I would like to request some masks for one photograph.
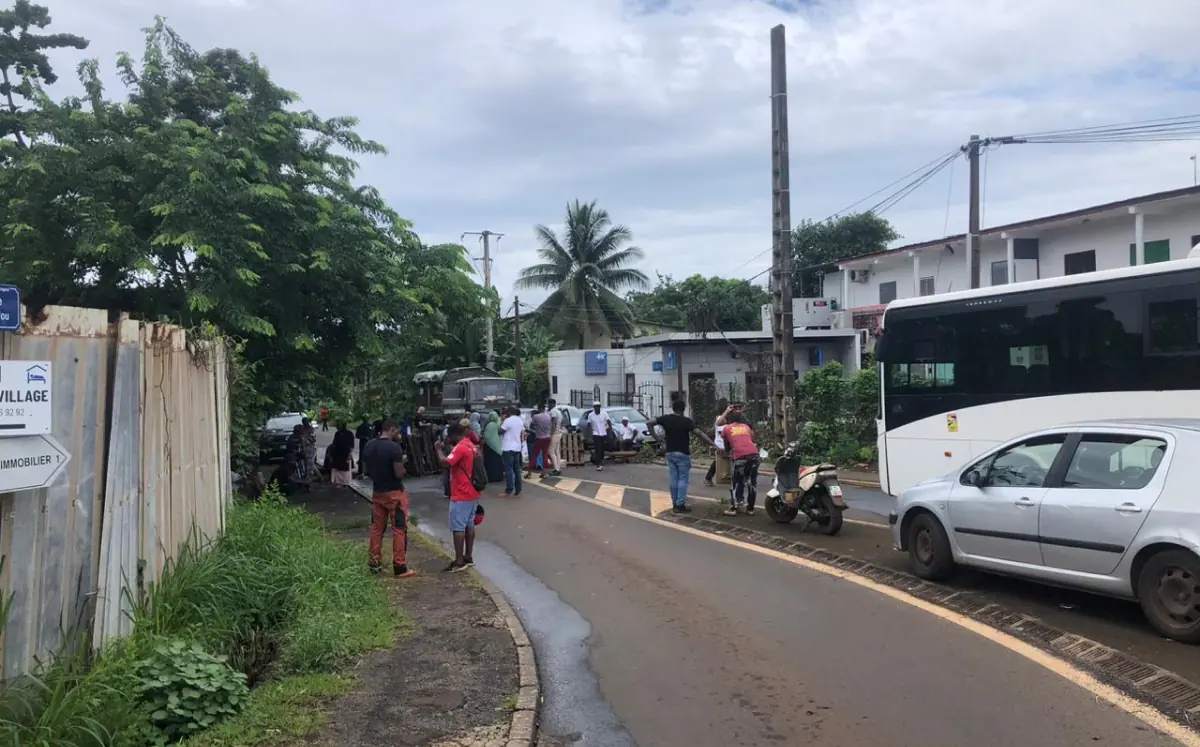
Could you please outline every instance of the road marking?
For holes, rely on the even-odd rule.
[[[575,499],[621,513],[636,519],[734,547],[740,548],[841,579],[892,598],[980,636],[1038,665],[1135,718],[1186,747],[1200,747],[1200,734],[1177,723],[1156,709],[1139,701],[1100,681],[1086,672],[1021,640],[966,616],[848,571],[807,559],[706,532],[621,508],[619,503],[612,505],[546,484],[540,485],[562,493]]]
[[[613,507],[621,508],[625,492],[623,487],[606,484],[599,484],[594,500]]]
[[[556,485],[561,486],[563,491],[573,492],[578,489],[581,481],[579,479],[569,478],[560,478],[556,484]],[[548,487],[548,485],[543,484],[542,487]]]
[[[652,515],[656,516],[671,510],[673,503],[670,494],[662,491],[649,491],[650,501],[650,510]]]
[[[872,527],[879,529],[885,529],[889,526],[880,520],[879,522],[866,520],[851,519],[843,517],[843,522],[847,524],[852,524]],[[703,501],[711,503],[721,503],[722,500],[705,496],[687,495],[688,499],[694,501]]]

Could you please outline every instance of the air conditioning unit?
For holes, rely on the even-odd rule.
[[[866,269],[852,269],[850,272],[850,281],[858,283],[866,283],[870,276],[870,270]]]

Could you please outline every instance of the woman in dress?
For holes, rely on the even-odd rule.
[[[490,482],[504,482],[504,470],[502,454],[503,448],[502,437],[499,430],[500,422],[499,412],[493,411],[488,414],[488,419],[483,429],[483,438],[485,445],[484,452],[485,468]]]
[[[337,430],[328,451],[330,462],[330,476],[332,484],[336,485],[351,486],[353,479],[353,471],[354,467],[353,454],[355,446],[355,434],[349,430],[345,422],[338,422]]]

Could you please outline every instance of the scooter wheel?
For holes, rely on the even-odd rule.
[[[783,501],[782,497],[768,497],[765,503],[765,509],[769,517],[773,520],[779,523],[790,523],[799,515],[799,509],[796,507],[789,506]]]

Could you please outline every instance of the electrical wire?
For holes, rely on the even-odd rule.
[[[1117,124],[1055,130],[1028,133],[992,140],[1002,142],[1037,144],[1159,142],[1168,142],[1200,139],[1200,113],[1159,119],[1146,120]]]

